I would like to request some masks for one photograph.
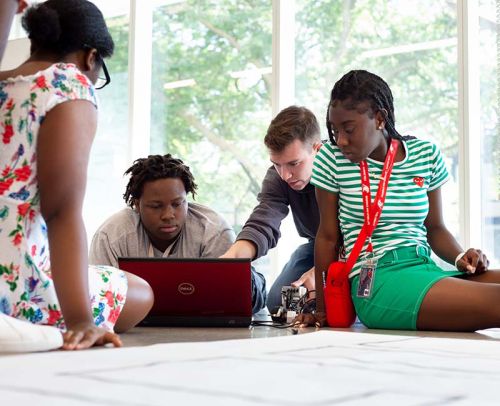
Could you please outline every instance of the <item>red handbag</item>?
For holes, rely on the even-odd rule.
[[[349,256],[346,262],[340,261],[332,262],[329,266],[324,289],[324,299],[327,322],[330,327],[344,328],[348,328],[355,322],[356,314],[351,295],[351,287],[349,278],[349,274],[355,263],[359,255],[367,237],[367,225],[364,224]]]
[[[398,148],[398,144],[396,140],[392,140],[384,164],[376,197],[373,205],[370,208],[370,185],[368,169],[366,162],[362,160],[360,167],[362,184],[363,204],[365,221],[352,250],[346,262],[337,261],[330,264],[326,278],[326,283],[324,289],[324,298],[327,324],[331,327],[344,328],[348,328],[355,322],[356,314],[351,295],[351,290],[350,281],[348,276],[356,261],[362,249],[366,239],[371,236],[380,218],[395,157]],[[368,252],[372,252],[371,239],[368,246]]]
[[[348,273],[345,272],[346,262],[336,261],[329,266],[324,291],[324,296],[327,324],[332,327],[348,328],[355,322],[356,314],[351,295],[350,280],[349,282]]]

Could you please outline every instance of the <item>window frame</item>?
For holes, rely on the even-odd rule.
[[[480,134],[480,95],[478,58],[479,26],[478,0],[457,0],[458,100],[459,146],[459,240],[464,247],[481,247],[483,242],[482,229],[481,193],[477,193],[477,181],[481,176],[481,146],[480,137],[471,137],[471,134]],[[129,110],[128,133],[128,162],[150,153],[150,131],[152,56],[152,21],[154,7],[174,0],[147,2],[136,0],[129,0],[130,11],[129,50],[129,81],[128,102]],[[295,50],[294,38],[295,14],[295,0],[272,0],[273,26],[272,61],[273,68],[272,79],[272,108],[273,116],[284,107],[295,102],[294,54]],[[11,32],[11,38],[25,37],[21,34],[20,21],[17,17]]]
[[[482,246],[482,231],[481,194],[475,193],[476,179],[480,179],[481,167],[475,163],[480,162],[481,144],[469,134],[480,134],[479,95],[479,80],[477,58],[479,24],[478,23],[478,0],[457,0],[458,101],[459,125],[459,238],[464,247]],[[130,133],[129,158],[148,155],[150,142],[149,137],[150,107],[151,69],[151,48],[143,45],[151,42],[152,31],[151,26],[153,7],[142,4],[139,8],[139,0],[130,0],[130,19],[131,25],[129,42],[130,46],[129,66],[130,72],[129,129]],[[273,66],[272,105],[273,117],[281,108],[294,103],[295,95],[294,62],[294,37],[295,15],[295,0],[272,0],[273,14],[273,41],[272,48]]]

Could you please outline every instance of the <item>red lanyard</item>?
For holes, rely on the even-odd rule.
[[[366,161],[361,161],[360,166],[363,206],[366,232],[369,243],[367,249],[368,253],[373,251],[371,240],[372,234],[378,223],[386,197],[389,180],[391,174],[399,144],[397,140],[393,139],[387,152],[382,171],[376,196],[373,204],[371,204],[370,181],[369,176],[368,165]]]

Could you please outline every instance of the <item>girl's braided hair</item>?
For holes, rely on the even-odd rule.
[[[390,138],[404,140],[414,138],[410,136],[403,136],[395,129],[395,120],[393,100],[393,95],[387,83],[380,77],[365,70],[352,70],[343,76],[340,80],[336,82],[331,92],[330,101],[328,105],[326,123],[329,138],[332,143],[335,144],[333,133],[329,119],[329,110],[335,101],[348,102],[343,104],[346,109],[354,109],[361,103],[368,102],[371,109],[370,118],[377,112],[381,112],[385,118],[385,123],[384,134]]]

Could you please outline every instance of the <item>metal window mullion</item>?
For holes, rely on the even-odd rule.
[[[272,0],[272,81],[271,96],[272,118],[285,107],[295,103],[295,0]],[[280,249],[280,245],[269,252],[271,272],[276,275],[280,273],[279,265]],[[282,253],[286,256],[290,253]]]
[[[479,25],[477,0],[458,0],[457,5],[458,41],[458,82],[459,146],[459,195],[460,237],[464,248],[475,247],[480,247],[482,242],[481,227],[482,223],[481,202],[481,162],[480,111],[479,60],[477,52],[479,45]]]
[[[148,156],[150,149],[150,127],[151,105],[152,29],[152,4],[148,1],[130,0],[129,52],[129,119],[128,123],[129,133],[128,154],[129,162],[140,157]]]
[[[295,100],[295,0],[272,0],[273,27],[272,32],[272,112],[273,117],[282,109],[287,106],[294,104]]]

